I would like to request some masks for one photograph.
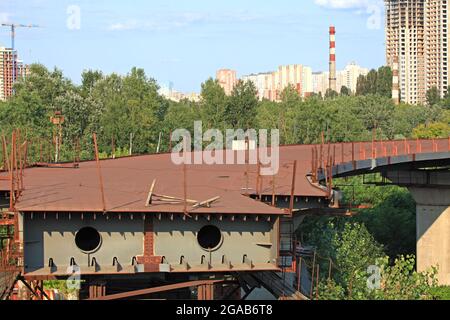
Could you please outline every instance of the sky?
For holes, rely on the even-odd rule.
[[[144,68],[148,76],[156,79],[161,86],[168,86],[170,82],[176,90],[184,92],[199,92],[203,81],[215,76],[216,70],[222,68],[236,69],[238,76],[254,73],[272,71],[285,64],[302,64],[312,67],[314,71],[326,71],[328,67],[328,30],[331,23],[337,28],[337,65],[340,70],[348,63],[353,61],[367,68],[377,68],[385,63],[384,44],[384,9],[382,0],[129,0],[0,0],[0,23],[37,24],[39,28],[18,28],[16,34],[16,47],[22,60],[26,63],[40,62],[49,68],[56,67],[63,70],[64,74],[76,83],[80,83],[82,70],[91,69],[101,70],[105,73],[127,74],[133,66]],[[11,47],[10,30],[4,27],[0,31],[0,45]]]

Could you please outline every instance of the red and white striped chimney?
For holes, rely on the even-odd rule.
[[[330,38],[330,48],[329,69],[329,88],[332,90],[337,91],[337,85],[336,64],[336,41],[335,37],[336,33],[336,30],[334,26],[330,26],[330,32],[329,30]]]
[[[393,66],[392,70],[393,76],[392,98],[396,106],[400,104],[400,96],[399,77],[399,60],[398,56],[394,56],[393,59]]]

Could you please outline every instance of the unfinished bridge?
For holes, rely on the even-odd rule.
[[[169,153],[100,160],[96,149],[96,161],[66,163],[32,162],[26,156],[40,148],[13,138],[8,148],[4,142],[3,155],[3,170],[0,176],[0,189],[3,207],[1,225],[7,227],[6,244],[2,252],[0,295],[11,297],[18,279],[36,299],[45,297],[42,280],[65,279],[79,275],[83,279],[82,298],[97,299],[119,299],[139,297],[191,297],[194,293],[198,299],[222,299],[246,297],[254,288],[263,287],[279,298],[300,299],[312,298],[317,269],[314,260],[310,269],[306,268],[298,251],[295,233],[305,216],[314,214],[341,215],[351,214],[352,207],[342,202],[342,194],[333,184],[335,178],[377,173],[383,177],[378,184],[395,184],[409,188],[417,204],[417,239],[418,269],[421,271],[439,264],[439,282],[450,285],[450,139],[381,141],[334,144],[280,146],[280,169],[276,176],[261,176],[261,165],[174,165]],[[296,276],[293,281],[286,281],[286,272]]]

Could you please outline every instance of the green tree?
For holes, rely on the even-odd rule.
[[[325,94],[325,99],[333,99],[337,97],[338,95],[339,94],[335,91],[331,89],[327,89],[326,93]]]
[[[392,98],[393,74],[391,68],[386,66],[384,66],[379,68],[377,72],[376,91],[375,93],[387,98]]]
[[[201,120],[203,121],[204,129],[225,129],[225,115],[228,99],[223,88],[219,84],[217,80],[211,78],[201,85],[201,97],[200,108]]]
[[[91,122],[91,131],[96,130],[99,134],[102,150],[110,153],[111,149],[112,139],[114,139],[116,147],[128,148],[132,139],[133,153],[155,152],[156,148],[163,123],[168,104],[158,93],[159,88],[155,80],[147,78],[147,77],[142,69],[133,68],[130,73],[124,77],[114,74],[112,74],[97,82],[92,92],[92,98],[99,103],[100,107],[97,109],[102,110],[98,123]]]
[[[421,105],[415,105],[401,104],[395,108],[392,117],[392,126],[394,135],[393,138],[412,138],[413,130],[422,124],[431,123],[440,121],[443,117],[443,111],[440,107],[436,106],[428,107]]]
[[[356,95],[378,95],[382,96],[386,98],[392,98],[392,70],[388,67],[384,66],[379,68],[378,70],[370,70],[366,76],[362,75],[358,77],[357,84]]]
[[[351,94],[351,92],[349,88],[345,86],[342,86],[340,90],[340,95],[343,96],[350,96]]]
[[[91,94],[97,82],[98,82],[104,78],[102,71],[84,70],[81,76],[82,78],[81,90],[83,95],[86,96]]]
[[[434,106],[440,103],[440,95],[439,91],[437,87],[433,87],[427,91],[426,96],[426,101],[428,106]]]
[[[450,136],[450,126],[448,123],[438,122],[437,123],[433,123],[428,125],[424,124],[419,125],[418,127],[413,130],[413,137],[416,138],[423,139],[442,138],[446,138]]]
[[[255,121],[258,103],[256,88],[252,82],[248,81],[247,82],[239,81],[234,88],[226,106],[224,118],[226,122],[231,128],[240,129],[246,129],[255,128],[256,121]]]

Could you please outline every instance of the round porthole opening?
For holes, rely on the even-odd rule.
[[[80,229],[77,233],[75,237],[75,242],[77,247],[82,251],[87,253],[92,252],[96,250],[100,247],[101,243],[101,237],[99,232],[95,229],[91,227],[87,227]]]
[[[198,233],[197,238],[199,245],[205,250],[211,251],[217,249],[220,245],[222,241],[222,234],[219,228],[215,226],[209,225],[200,229]]]

